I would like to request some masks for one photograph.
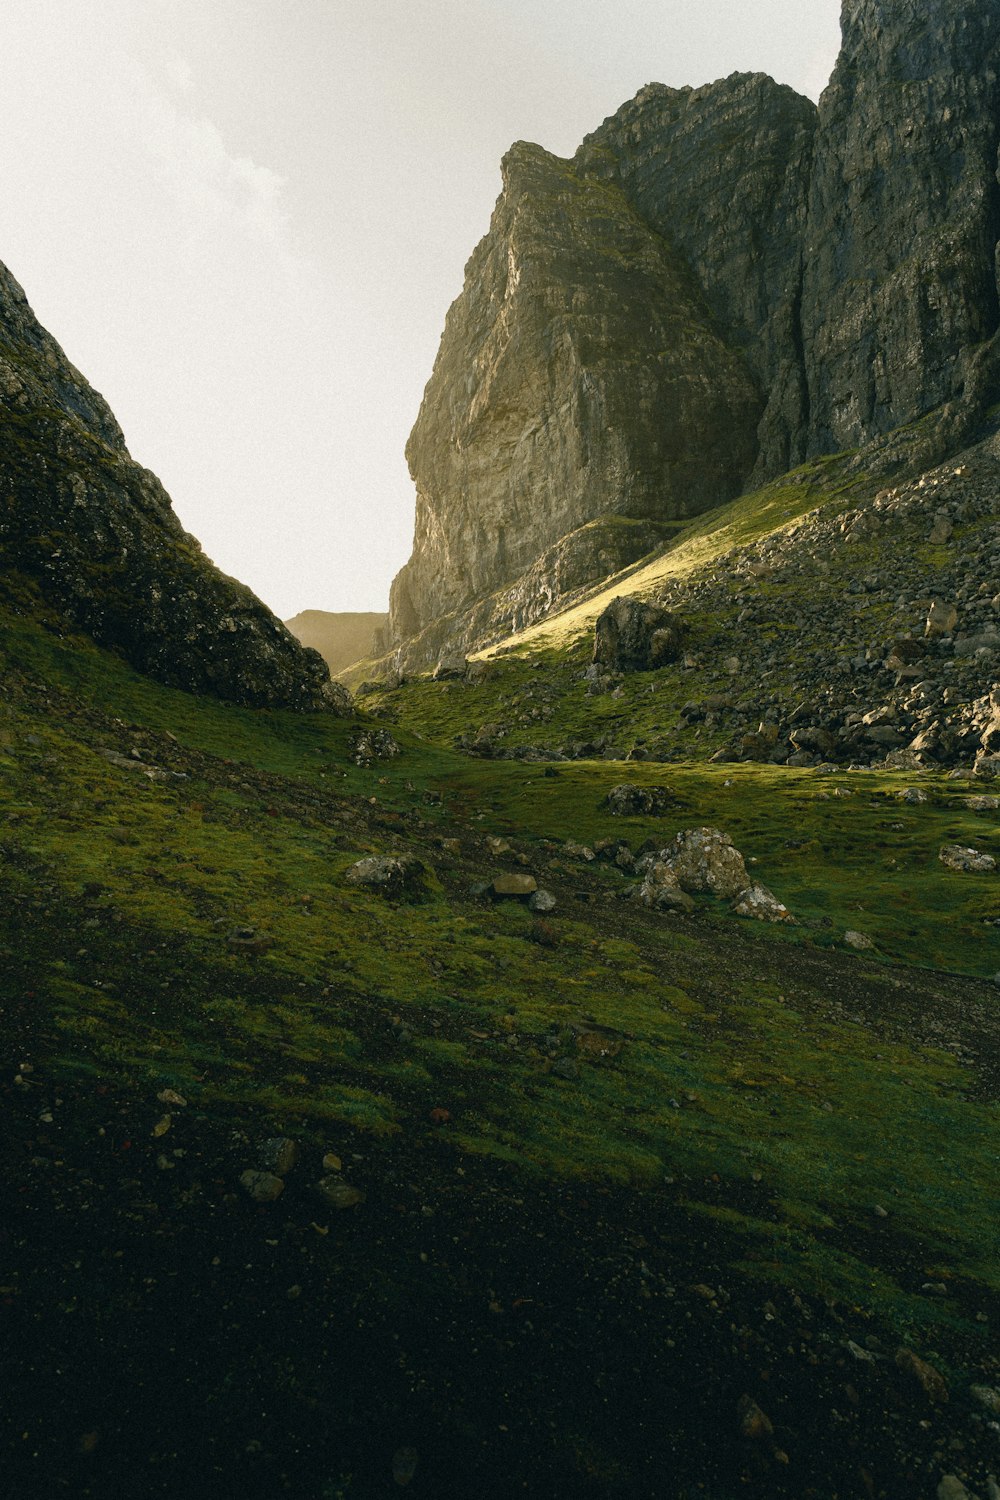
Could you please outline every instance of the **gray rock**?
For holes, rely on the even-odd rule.
[[[326,1204],[338,1210],[345,1210],[361,1204],[364,1200],[364,1194],[338,1174],[331,1174],[321,1179],[316,1186],[316,1191]]]
[[[738,897],[732,908],[735,914],[743,917],[775,924],[795,925],[796,920],[788,909],[774,895],[767,887],[755,881]]]
[[[953,871],[967,873],[992,873],[997,869],[997,863],[994,857],[971,848],[954,845],[942,846],[939,855],[940,862]]]
[[[751,884],[743,857],[733,845],[730,836],[715,828],[705,827],[679,833],[664,853],[668,864],[682,888],[689,892],[708,892],[722,899],[733,899],[742,895]]]
[[[300,1149],[297,1142],[289,1138],[281,1138],[265,1139],[260,1152],[260,1166],[278,1177],[285,1177],[295,1167],[300,1155]]]
[[[530,909],[538,913],[547,913],[553,911],[557,905],[556,897],[550,892],[544,889],[537,889],[530,897],[528,903]]]
[[[873,940],[865,934],[853,930],[849,930],[844,933],[843,940],[846,945],[858,951],[869,951],[875,948]]]
[[[412,856],[391,857],[383,856],[371,856],[359,861],[348,870],[345,879],[348,884],[369,889],[388,896],[395,895],[417,886],[424,871],[423,862]]]
[[[675,661],[679,655],[683,634],[681,620],[662,607],[627,596],[615,598],[599,617],[595,625],[594,665],[607,671],[619,672],[651,670]]]
[[[612,814],[618,816],[630,816],[659,815],[666,811],[672,800],[670,791],[665,787],[648,787],[625,783],[611,788],[606,798],[606,805]]]
[[[241,1187],[255,1202],[266,1203],[275,1201],[283,1192],[285,1185],[282,1177],[266,1171],[248,1169],[241,1174],[239,1181]]]
[[[495,876],[489,888],[496,899],[526,899],[535,895],[538,889],[535,877],[525,873],[508,873]]]

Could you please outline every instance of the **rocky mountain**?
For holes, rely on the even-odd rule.
[[[386,613],[366,612],[330,612],[319,610],[306,610],[285,622],[286,627],[302,644],[319,652],[332,673],[337,673],[359,661],[375,654],[378,633],[384,631],[387,621]]]
[[[251,706],[332,707],[342,700],[318,654],[301,646],[246,586],[222,574],[204,555],[197,541],[183,530],[158,479],[131,458],[113,414],[35,318],[19,285],[7,269],[0,265],[0,587],[6,597],[40,599],[61,617],[162,683]]]
[[[407,454],[418,493],[413,555],[392,586],[389,639],[403,665],[430,664],[441,651],[497,639],[603,575],[599,549],[577,559],[566,588],[527,575],[584,527],[625,518],[660,526],[718,505],[815,455],[864,447],[870,468],[901,473],[928,467],[969,440],[999,389],[996,247],[1000,238],[1000,83],[996,66],[1000,13],[998,0],[844,0],[842,53],[819,107],[761,75],[740,75],[695,90],[649,85],[587,138],[570,162],[520,143],[505,158],[501,193],[489,231],[467,266],[464,290],[451,309]],[[628,538],[639,549],[650,541],[648,530]]]

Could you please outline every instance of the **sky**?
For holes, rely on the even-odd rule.
[[[223,570],[244,580],[284,619],[303,609],[383,610],[391,579],[410,553],[415,497],[402,452],[433,365],[448,306],[461,290],[465,262],[486,229],[500,185],[500,157],[515,139],[533,140],[562,156],[647,82],[697,85],[736,71],[763,71],[816,99],[829,78],[840,41],[838,0],[507,0],[2,0],[0,21],[0,258],[20,281],[38,318],[113,408],[134,458],[159,475],[182,522]]]

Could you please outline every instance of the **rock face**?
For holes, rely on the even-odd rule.
[[[103,646],[117,650],[137,668],[167,684],[253,706],[336,707],[338,700],[321,657],[300,645],[249,589],[219,572],[180,525],[158,480],[131,459],[113,415],[34,317],[19,284],[0,265],[0,571],[7,589],[34,588],[48,605]]]
[[[877,443],[885,468],[928,466],[965,443],[1000,388],[1000,310],[995,253],[1000,236],[1000,0],[844,0],[842,55],[819,108],[764,76],[739,74],[696,90],[649,85],[585,140],[571,162],[520,144],[505,159],[503,189],[489,231],[468,264],[464,290],[452,308],[407,454],[418,491],[414,552],[393,586],[388,640],[408,666],[428,665],[453,639],[467,652],[503,620],[482,601],[513,590],[524,624],[561,602],[562,585],[530,571],[563,537],[609,514],[661,523],[691,515],[814,455]]]
[[[760,399],[742,354],[723,343],[701,291],[684,260],[634,211],[619,184],[521,143],[504,160],[503,189],[490,229],[468,265],[465,291],[449,312],[441,348],[406,454],[418,488],[414,555],[393,584],[389,628],[394,644],[416,635],[438,616],[470,605],[516,579],[560,538],[609,513],[642,520],[666,520],[696,513],[737,493],[753,466]]]
[[[1000,5],[990,0],[846,0],[843,10],[843,48],[829,88],[823,95],[806,230],[802,299],[803,349],[809,398],[808,448],[812,454],[857,446],[956,398],[975,378],[1000,325],[995,250],[1000,233],[1000,190],[996,179],[1000,132]]]

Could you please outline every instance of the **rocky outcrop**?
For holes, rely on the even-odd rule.
[[[469,261],[464,292],[449,312],[441,347],[406,454],[418,489],[414,555],[392,585],[389,626],[394,644],[416,635],[438,616],[469,607],[522,574],[559,539],[607,513],[654,522],[690,515],[736,494],[754,465],[760,398],[742,354],[724,344],[699,286],[682,257],[633,209],[620,186],[595,173],[521,143],[505,158],[503,189],[489,232]]]
[[[600,513],[661,520],[692,514],[814,455],[867,445],[864,464],[881,473],[918,472],[965,445],[1000,390],[1000,304],[995,260],[1000,231],[1000,0],[844,0],[842,55],[819,108],[763,76],[741,74],[695,90],[649,85],[585,140],[571,162],[520,144],[505,161],[504,187],[488,234],[469,262],[464,291],[449,313],[440,352],[407,453],[418,489],[414,553],[393,587],[389,638],[414,664],[429,664],[454,635],[465,651],[477,644],[473,618],[483,599],[529,573],[539,555]],[[538,591],[521,612],[544,612],[564,602],[558,591]],[[413,644],[426,634],[432,652]]]
[[[119,652],[137,668],[166,684],[252,706],[334,707],[343,702],[318,654],[302,647],[248,588],[218,571],[180,524],[158,479],[131,459],[113,414],[38,323],[15,279],[0,265],[0,576],[8,593],[26,588],[103,646]]]
[[[614,599],[598,618],[595,628],[594,664],[611,672],[653,670],[677,660],[683,637],[682,623],[678,617],[656,605],[643,602],[628,596],[622,596]]]

